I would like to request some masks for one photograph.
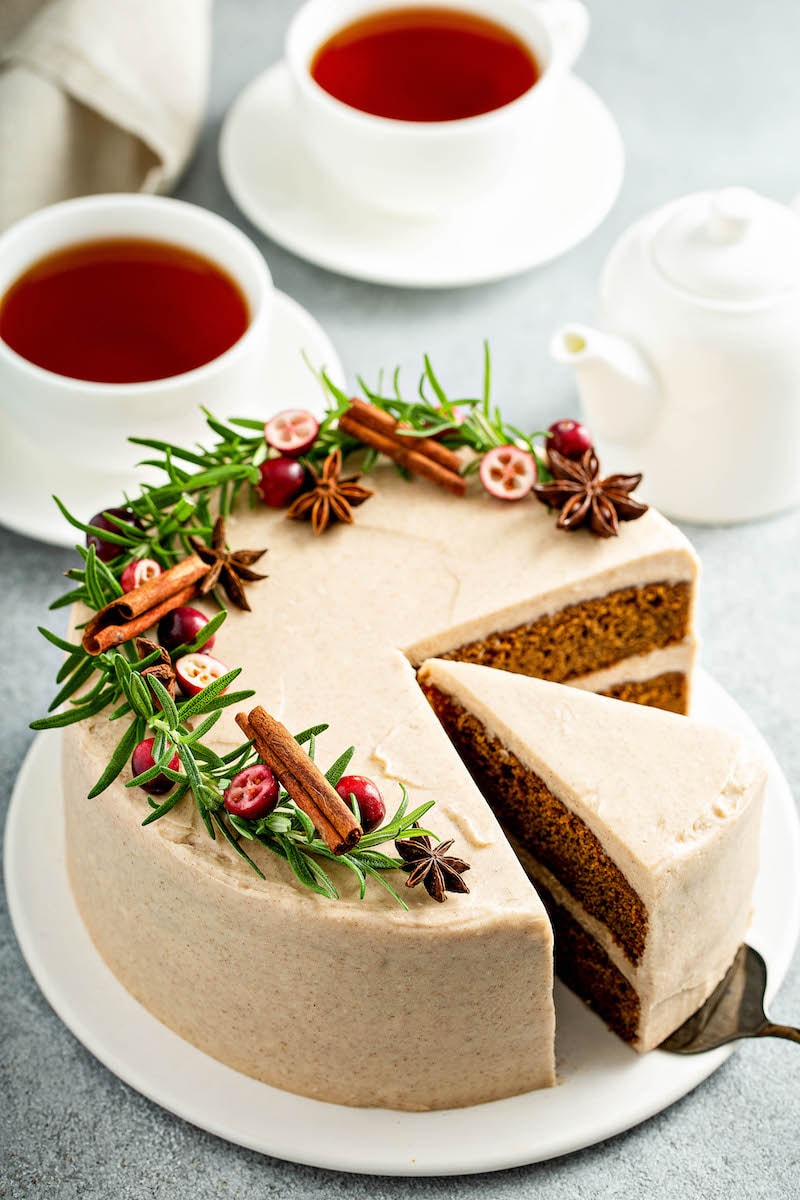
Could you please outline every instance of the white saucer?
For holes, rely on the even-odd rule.
[[[423,220],[396,217],[345,197],[304,155],[295,130],[287,67],[281,62],[256,78],[232,105],[223,125],[219,150],[222,173],[232,197],[250,220],[272,239],[305,259],[343,274],[378,283],[420,287],[471,285],[516,274],[561,255],[592,232],[607,214],[618,194],[624,170],[624,150],[617,124],[596,94],[579,78],[567,76],[559,99],[557,125],[547,147],[521,166],[519,178],[493,200],[447,219]]]
[[[66,1025],[99,1060],[136,1090],[188,1121],[227,1140],[283,1159],[331,1169],[389,1175],[445,1175],[496,1170],[548,1159],[597,1143],[650,1117],[689,1092],[728,1058],[731,1047],[688,1058],[657,1051],[641,1056],[622,1043],[571,992],[556,989],[558,1087],[467,1109],[420,1113],[340,1107],[279,1091],[229,1069],[177,1037],[139,1005],[113,976],[94,947],[73,901],[65,865],[57,732],[38,735],[17,779],[7,818],[4,865],[9,911],[22,951],[42,992]],[[769,966],[769,997],[775,993],[791,961],[800,922],[800,836],[798,818],[788,784],[772,754],[743,711],[709,675],[697,673],[693,713],[744,735],[763,750],[769,769],[762,838],[762,860],[754,900],[754,921],[747,939],[762,952]]]
[[[59,545],[74,546],[83,536],[63,518],[52,497],[56,495],[77,518],[87,520],[95,513],[122,501],[124,491],[136,491],[144,475],[133,473],[128,477],[99,470],[78,474],[52,454],[41,450],[0,411],[0,524],[29,537]],[[276,291],[267,374],[264,380],[264,417],[284,407],[304,407],[316,411],[322,407],[322,389],[313,371],[324,368],[337,384],[345,380],[336,351],[320,325],[303,307],[282,292]],[[129,436],[146,436],[146,430],[129,429]]]

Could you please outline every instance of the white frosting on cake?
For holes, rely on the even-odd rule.
[[[535,847],[522,857],[531,871],[592,934],[638,993],[641,1005],[638,1047],[646,1050],[657,1044],[700,1004],[724,974],[746,933],[758,860],[760,817],[766,770],[760,759],[738,738],[721,729],[688,718],[469,663],[433,660],[423,664],[419,679],[445,693],[477,717],[490,734],[542,780],[550,791],[589,828],[640,898],[648,914],[645,951],[635,967],[601,923],[588,915],[542,865],[535,862]]]
[[[211,843],[189,801],[145,830],[138,827],[148,810],[142,792],[123,787],[128,772],[97,800],[86,800],[122,730],[103,719],[66,731],[64,766],[68,865],[75,895],[96,944],[119,978],[153,1012],[189,1040],[240,1070],[290,1090],[342,1103],[407,1108],[441,1108],[481,1102],[553,1083],[552,939],[542,904],[419,689],[412,666],[426,647],[447,648],[575,602],[644,581],[695,581],[698,563],[685,538],[653,510],[611,540],[555,531],[554,516],[532,501],[513,505],[491,499],[475,484],[464,501],[383,467],[364,480],[377,494],[356,511],[353,527],[335,526],[316,539],[308,525],[262,507],[241,511],[227,526],[230,547],[269,547],[261,565],[270,578],[247,588],[253,614],[231,611],[212,653],[243,672],[237,683],[293,731],[327,720],[332,730],[318,740],[318,758],[324,768],[350,743],[358,750],[349,770],[377,779],[391,813],[405,781],[415,802],[436,799],[429,823],[441,838],[455,837],[454,852],[470,860],[469,893],[436,905],[423,890],[403,890],[404,875],[392,877],[411,905],[407,914],[373,881],[361,902],[350,873],[333,866],[341,901],[321,899],[299,886],[283,862],[256,846],[254,855],[269,878],[265,884],[220,840]],[[228,709],[214,733],[222,751],[242,740]]]

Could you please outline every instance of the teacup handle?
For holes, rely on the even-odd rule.
[[[553,56],[548,69],[570,70],[582,52],[587,39],[590,25],[590,13],[580,0],[533,0],[531,7],[535,10],[550,33],[553,46]]]

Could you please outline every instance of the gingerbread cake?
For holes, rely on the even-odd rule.
[[[334,524],[320,537],[279,511],[240,504],[227,523],[230,546],[267,546],[266,580],[247,589],[253,612],[230,611],[212,653],[243,671],[238,681],[292,732],[329,721],[317,752],[326,767],[348,743],[357,749],[350,769],[376,780],[391,806],[405,785],[415,803],[435,799],[430,827],[469,863],[469,892],[433,904],[422,888],[401,889],[408,911],[372,882],[362,898],[353,875],[331,863],[340,898],[333,900],[302,887],[286,863],[255,842],[246,848],[266,878],[260,879],[224,837],[209,838],[196,805],[186,800],[142,830],[148,802],[126,768],[100,797],[86,799],[112,756],[121,730],[101,714],[65,730],[63,761],[67,864],[76,901],[97,948],[118,978],[155,1016],[202,1050],[258,1080],[305,1095],[338,1103],[404,1109],[446,1109],[509,1096],[554,1083],[552,924],[517,855],[419,686],[416,670],[430,656],[479,661],[504,668],[478,673],[525,685],[527,674],[576,685],[570,696],[593,690],[685,711],[694,654],[693,613],[698,560],[683,535],[652,509],[613,539],[556,530],[552,513],[539,504],[502,504],[472,484],[466,500],[380,465],[366,479],[374,493],[351,524]],[[705,893],[715,905],[730,891],[740,914],[747,908],[755,853],[736,834],[738,879],[717,877]],[[228,710],[212,734],[217,752],[231,751],[243,738]],[[616,812],[617,835],[622,841],[636,814]],[[692,940],[677,967],[693,980]],[[730,821],[720,824],[722,843],[740,826]],[[611,758],[603,748],[595,765],[605,769]],[[409,1037],[425,1053],[409,1054]]]
[[[765,769],[735,736],[708,724],[472,664],[433,660],[423,664],[418,678],[445,731],[500,821],[545,902],[556,932],[556,963],[561,977],[591,1004],[617,1033],[641,1051],[652,1049],[702,1004],[729,966],[746,933],[756,870]]]

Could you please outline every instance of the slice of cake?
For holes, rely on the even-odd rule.
[[[545,902],[555,927],[557,972],[625,1039],[642,1051],[653,1048],[699,1007],[725,972],[747,931],[756,872],[765,768],[735,737],[720,729],[690,719],[470,663],[434,660],[423,663],[418,680],[462,759],[495,812]]]

